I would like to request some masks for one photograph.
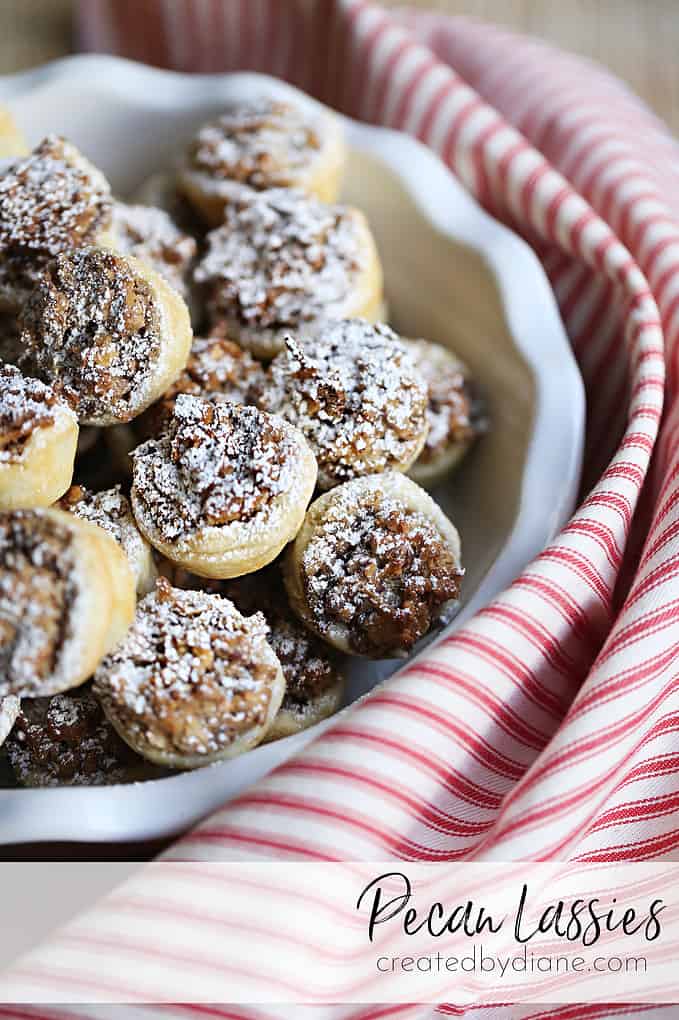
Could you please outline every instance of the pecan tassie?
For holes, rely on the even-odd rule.
[[[58,504],[61,509],[100,527],[114,538],[126,555],[135,579],[136,590],[139,595],[145,594],[154,588],[157,573],[150,547],[137,528],[129,501],[122,491],[119,485],[106,490],[94,492],[81,485],[74,485],[64,495]]]
[[[29,787],[43,787],[85,785],[90,786],[114,784],[161,777],[165,772],[150,765],[134,753],[116,733],[106,719],[98,701],[87,687],[46,698],[24,700],[6,746],[8,759],[18,784]]]
[[[169,766],[192,768],[238,754],[260,743],[279,708],[285,685],[279,662],[267,644],[265,619],[259,614],[245,619],[230,601],[214,594],[173,588],[165,578],[159,579],[155,590],[139,603],[135,620],[123,641],[102,663],[95,674],[94,688],[110,721],[129,746],[151,761]]]
[[[57,408],[66,406],[59,399],[52,388],[37,380],[25,377],[19,370],[12,366],[0,364],[0,464],[20,460],[28,442],[36,430],[47,428],[55,424]]]
[[[68,250],[106,240],[111,221],[112,204],[109,185],[101,173],[80,154],[76,148],[62,138],[50,134],[27,156],[16,161],[0,179],[0,304],[6,311],[17,312],[36,283],[49,258]]]
[[[402,474],[391,472],[353,480],[322,495],[309,509],[303,527],[286,554],[285,579],[292,607],[304,622],[337,648],[373,658],[384,658],[404,654],[437,623],[458,597],[462,574],[457,531],[427,494]]]
[[[134,256],[147,263],[169,282],[184,298],[188,298],[189,289],[188,282],[189,270],[197,252],[197,244],[194,238],[182,232],[173,222],[170,216],[161,209],[140,205],[132,205],[116,202],[113,208],[112,228],[117,249],[125,254]]]
[[[226,208],[224,224],[207,235],[207,251],[195,270],[195,279],[202,292],[211,325],[222,324],[239,344],[264,360],[281,351],[286,333],[311,333],[327,320],[359,315],[374,319],[382,299],[381,271],[375,245],[363,215],[357,210],[343,205],[326,205],[293,190],[274,189],[244,196]]]
[[[352,319],[329,323],[314,337],[295,342],[290,337],[286,341],[287,349],[275,357],[270,367],[270,384],[264,388],[259,404],[267,410],[279,413],[303,432],[317,457],[320,489],[328,489],[349,479],[390,469],[407,471],[421,451],[427,435],[426,388],[411,358],[395,333],[386,325]]]
[[[184,394],[201,397],[216,402],[230,402],[240,404],[255,404],[264,387],[265,374],[261,365],[248,353],[218,331],[207,337],[194,337],[189,359],[185,369],[176,381],[157,402],[135,421],[135,433],[143,439],[158,435],[169,422],[178,396]]]
[[[191,336],[188,312],[182,299],[152,270],[135,258],[90,246],[61,254],[47,265],[22,313],[22,364],[33,374],[56,387],[74,407],[81,422],[92,425],[109,425],[130,420],[142,411],[175,379],[186,363]]]
[[[268,641],[280,662],[286,682],[286,690],[281,707],[266,740],[288,735],[315,723],[336,711],[341,702],[344,686],[340,655],[300,623],[291,611],[277,562],[257,573],[225,581],[201,578],[166,561],[159,569],[179,588],[206,590],[230,599],[242,614],[248,616],[261,611],[269,627]]]
[[[429,429],[424,447],[409,473],[419,483],[437,481],[461,460],[477,437],[488,430],[483,402],[468,369],[453,353],[441,345],[421,339],[401,340],[410,354],[417,370],[427,386],[427,418]]]

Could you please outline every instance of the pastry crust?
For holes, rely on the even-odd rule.
[[[135,450],[133,457],[132,507],[138,526],[151,544],[167,558],[202,577],[229,578],[254,571],[271,562],[298,531],[316,482],[317,468],[313,454],[301,433],[282,419],[266,414],[253,407],[207,401],[180,394],[165,432],[157,439],[151,439]]]
[[[29,149],[26,141],[23,135],[19,129],[10,111],[5,106],[0,106],[0,159],[4,159],[22,156],[28,153]]]
[[[104,660],[95,674],[94,689],[110,722],[127,744],[149,761],[175,768],[195,768],[239,755],[257,745],[267,733],[280,706],[286,688],[280,664],[266,641],[267,627],[261,614],[245,619],[228,600],[216,595],[173,588],[165,579],[160,579],[154,592],[144,598],[138,608],[136,618],[124,641]]]
[[[78,424],[74,413],[50,388],[37,380],[26,378],[14,367],[0,365],[0,510],[49,506],[65,492],[71,482],[78,439]]]
[[[0,697],[0,747],[3,745],[10,733],[19,714],[20,708],[20,699],[13,695]]]
[[[346,151],[339,121],[329,115],[313,116],[288,103],[265,97],[253,102],[231,104],[217,120],[204,124],[190,144],[178,173],[178,185],[205,222],[213,227],[223,223],[225,207],[238,198],[243,190],[262,190],[285,187],[296,188],[325,202],[334,202],[339,193],[346,157]]]
[[[132,256],[123,257],[107,249],[84,247],[58,256],[46,269],[24,310],[22,340],[24,351],[22,361],[32,373],[59,389],[74,407],[82,424],[108,426],[130,420],[159,398],[186,366],[192,335],[188,311],[182,298],[152,269]]]
[[[98,526],[111,535],[120,546],[126,556],[134,576],[137,595],[141,596],[153,590],[158,573],[150,546],[138,530],[129,501],[118,486],[103,491],[93,492],[78,484],[70,488],[60,501],[59,508],[74,514],[80,518]]]
[[[332,322],[322,328],[317,336],[297,343],[290,338],[286,339],[286,349],[273,360],[259,404],[266,410],[280,414],[302,431],[316,456],[319,468],[318,486],[324,491],[352,478],[391,470],[408,471],[424,446],[429,427],[426,415],[427,392],[410,356],[393,331],[384,324],[370,324],[365,320],[353,319]]]
[[[221,325],[229,336],[260,359],[269,360],[282,349],[286,335],[315,335],[329,320],[359,317],[375,322],[382,308],[382,271],[375,243],[363,213],[343,205],[325,205],[294,190],[277,189],[243,196],[226,209],[224,225],[208,234],[208,252],[196,268],[195,277],[205,296],[207,311],[212,325]]]
[[[106,652],[122,637],[133,616],[135,601],[133,577],[126,558],[115,541],[98,527],[59,510],[11,511],[0,516],[0,696],[11,694],[21,697],[49,696],[79,685],[90,676]]]
[[[458,531],[426,492],[401,473],[388,472],[351,481],[322,495],[311,506],[295,542],[287,550],[284,562],[284,578],[291,606],[303,623],[339,650],[378,659],[406,654],[442,614],[448,614],[457,598],[462,571],[460,565],[460,543]]]
[[[416,368],[426,383],[428,392],[427,418],[429,427],[426,441],[420,455],[409,471],[409,476],[419,484],[429,486],[437,483],[458,465],[476,439],[486,428],[480,400],[475,393],[469,370],[455,354],[439,344],[422,339],[403,339],[402,342],[410,353]]]

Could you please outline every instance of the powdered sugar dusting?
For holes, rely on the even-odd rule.
[[[208,234],[208,252],[195,271],[196,282],[207,286],[209,311],[214,321],[234,319],[246,325],[259,327],[295,327],[313,320],[341,317],[363,264],[360,229],[354,212],[347,207],[326,205],[293,190],[277,189],[251,195],[227,207],[224,225]]]
[[[429,630],[438,609],[457,595],[461,573],[453,551],[449,549],[434,523],[424,514],[373,488],[361,491],[354,482],[335,490],[304,551],[301,568],[306,599],[315,625],[321,633],[328,634],[340,627],[355,652],[381,657],[408,649]]]
[[[82,486],[75,485],[60,500],[60,507],[66,511],[101,528],[113,537],[123,549],[135,574],[135,581],[138,585],[140,579],[140,571],[144,569],[147,545],[136,525],[129,501],[122,492],[119,485],[104,491],[93,492]]]
[[[208,175],[218,181],[233,180],[257,189],[288,186],[295,183],[316,162],[321,146],[321,125],[293,105],[264,97],[250,102],[229,105],[218,119],[203,126],[189,147],[188,160],[191,167]]]
[[[263,727],[277,674],[277,664],[266,643],[267,628],[261,613],[245,619],[228,600],[200,591],[180,591],[161,578],[155,591],[140,602],[134,623],[118,648],[102,662],[95,675],[95,689],[109,715],[135,747],[181,755],[210,755],[225,749],[239,736]]]
[[[25,377],[15,367],[0,364],[0,464],[9,463],[20,460],[25,451],[26,445],[37,430],[54,426],[58,414],[76,419],[69,407],[57,398],[52,388],[37,380]]]
[[[169,215],[161,209],[142,205],[127,205],[117,201],[113,208],[113,227],[118,247],[123,253],[135,256],[148,264],[185,298],[188,292],[187,275],[197,252],[197,245],[194,238],[182,232],[173,222]]]
[[[145,526],[149,525],[167,542],[189,537],[201,528],[227,525],[232,522],[259,519],[266,524],[273,498],[290,491],[295,483],[295,470],[298,466],[298,445],[287,424],[254,408],[226,403],[219,404],[183,394],[178,397],[166,431],[157,439],[150,440],[135,450],[133,456],[135,510],[143,513]]]
[[[140,778],[151,778],[153,770],[132,752],[117,735],[106,719],[97,700],[88,689],[79,689],[67,693],[24,701],[14,730],[7,744],[7,756],[17,780],[22,786],[47,787],[80,785],[95,786],[117,783]]]
[[[19,713],[20,705],[20,700],[15,696],[9,695],[0,698],[0,746],[2,746],[9,734]]]
[[[53,255],[92,239],[110,223],[111,211],[110,189],[102,175],[83,160],[75,148],[58,136],[50,135],[27,157],[19,161],[0,178],[0,250],[27,249]]]
[[[93,425],[112,416],[125,422],[137,413],[136,405],[144,396],[161,350],[161,318],[159,308],[149,284],[129,266],[125,259],[109,251],[85,247],[59,256],[49,264],[24,311],[22,341],[25,350],[24,361],[29,369],[45,381],[53,384],[75,408],[80,420]]]
[[[326,488],[352,478],[393,468],[407,468],[417,456],[427,431],[426,410],[426,389],[410,357],[389,326],[354,319],[330,323],[314,337],[296,343],[289,338],[286,349],[275,358],[270,367],[271,388],[264,391],[263,406],[282,415],[304,433],[318,459],[321,481]]]
[[[11,511],[0,516],[0,697],[12,693],[21,697],[31,697],[49,693],[51,684],[60,682],[68,675],[80,653],[79,636],[77,632],[78,601],[80,592],[71,531],[42,511]]]

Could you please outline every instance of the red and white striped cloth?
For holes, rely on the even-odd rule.
[[[184,70],[254,69],[279,75],[352,116],[401,128],[432,147],[485,207],[529,239],[548,271],[585,380],[588,398],[586,496],[571,522],[501,597],[437,650],[361,704],[308,749],[180,840],[169,856],[197,859],[263,858],[456,860],[571,859],[590,861],[675,857],[679,843],[679,496],[679,149],[665,127],[618,81],[597,67],[546,45],[476,21],[408,11],[385,11],[361,0],[89,0],[82,4],[85,45]],[[495,1007],[474,1016],[547,1019],[676,1014],[662,1007]],[[430,1007],[328,1009],[327,1017],[427,1017]],[[194,1008],[193,1015],[262,1018],[263,1011]]]

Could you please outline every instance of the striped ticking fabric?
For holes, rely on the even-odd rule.
[[[675,857],[679,841],[679,338],[679,148],[664,127],[626,87],[599,68],[538,42],[475,21],[407,11],[387,12],[360,0],[115,0],[90,0],[82,5],[84,45],[165,66],[189,70],[255,69],[281,76],[351,116],[402,129],[432,147],[484,206],[523,235],[538,252],[552,283],[588,389],[588,433],[584,498],[572,520],[505,593],[454,636],[361,704],[301,754],[184,837],[169,853],[181,859],[401,859],[430,861],[535,859],[640,860]],[[672,1007],[593,1006],[440,1008],[447,1015],[540,1020],[676,1015]],[[325,1010],[328,1020],[428,1017],[432,1007],[406,1006]],[[286,1015],[284,1011],[194,1007],[178,1008],[177,1015],[260,1018]],[[0,1007],[0,1017],[22,1018],[31,1011]],[[140,1009],[139,1018],[168,1012]]]

